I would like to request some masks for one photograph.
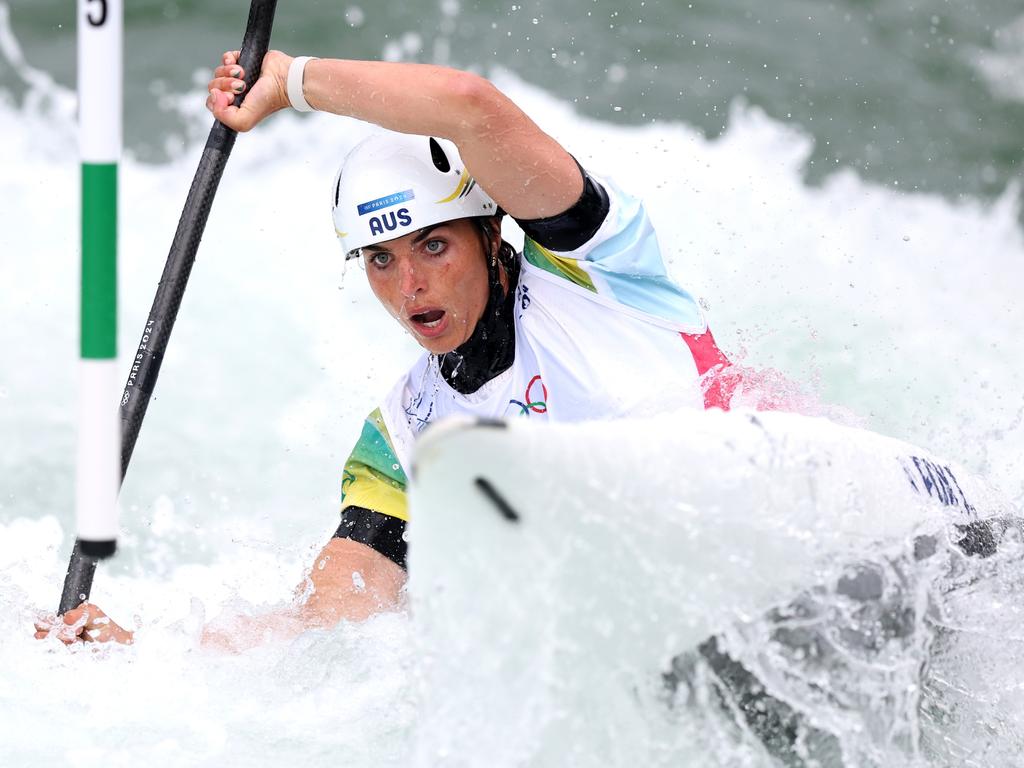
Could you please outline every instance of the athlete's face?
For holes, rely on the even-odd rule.
[[[468,219],[460,219],[420,230],[390,241],[362,248],[362,255],[371,289],[384,306],[414,337],[421,346],[435,354],[450,352],[469,339],[482,315],[488,299],[488,275],[482,235],[476,225]]]

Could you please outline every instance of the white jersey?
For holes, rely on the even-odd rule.
[[[405,471],[409,470],[415,438],[430,424],[451,416],[498,418],[518,417],[566,422],[649,415],[685,408],[703,408],[706,402],[698,380],[710,364],[700,353],[702,335],[714,347],[702,313],[691,295],[669,279],[655,234],[641,202],[602,180],[611,202],[607,217],[591,239],[575,251],[553,252],[527,238],[516,292],[515,323],[515,357],[512,366],[471,394],[462,394],[445,382],[435,356],[424,353],[391,391],[378,412],[396,457]]]

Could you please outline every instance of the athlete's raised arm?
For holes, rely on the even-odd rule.
[[[454,142],[473,177],[507,213],[518,219],[538,219],[560,214],[570,208],[582,195],[583,181],[576,162],[560,144],[542,130],[506,96],[484,78],[460,70],[425,64],[316,59],[307,62],[302,83],[303,96],[312,108],[371,122],[394,131],[447,138]],[[237,130],[247,131],[271,113],[289,106],[287,83],[292,57],[273,50],[265,57],[261,74],[240,108],[231,105],[234,97],[244,86],[236,52],[226,52],[209,85],[208,106],[218,120]]]

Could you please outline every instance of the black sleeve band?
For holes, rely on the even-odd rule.
[[[333,538],[345,538],[368,546],[394,562],[402,568],[406,568],[407,544],[403,537],[406,525],[404,520],[358,506],[349,506],[342,511],[342,520]]]
[[[610,204],[607,192],[600,184],[592,179],[582,166],[579,166],[584,182],[583,192],[575,204],[563,213],[540,219],[515,219],[527,236],[543,247],[562,252],[575,250],[590,240],[597,231],[608,215]]]

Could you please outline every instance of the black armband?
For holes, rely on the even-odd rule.
[[[584,186],[582,194],[575,204],[563,213],[540,219],[515,219],[527,236],[538,244],[551,250],[565,252],[575,250],[589,241],[601,226],[608,214],[610,207],[609,197],[605,189],[597,182],[577,163],[583,178]]]
[[[343,509],[341,522],[333,538],[349,539],[368,546],[394,562],[402,568],[406,568],[407,545],[404,536],[406,524],[403,520],[358,506],[351,506]]]

